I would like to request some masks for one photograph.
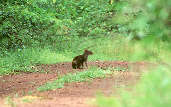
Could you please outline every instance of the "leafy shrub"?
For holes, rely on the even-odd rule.
[[[40,1],[34,0],[23,0],[21,1],[17,0],[13,1],[7,0],[2,2],[0,6],[0,24],[1,24],[0,28],[0,32],[1,48],[13,48],[18,47],[40,45],[44,45],[48,43],[53,45],[54,44],[59,41],[58,36],[69,36],[71,39],[71,36],[75,35],[82,36],[87,36],[89,32],[98,26],[102,23],[106,13],[110,10],[108,2],[99,0],[79,0],[81,1],[76,0],[72,1],[64,0],[38,0]]]

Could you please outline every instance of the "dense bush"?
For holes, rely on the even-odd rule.
[[[1,24],[0,29],[1,35],[0,33],[1,42],[0,42],[2,47],[3,46],[6,48],[12,48],[18,46],[27,46],[38,43],[41,43],[47,40],[51,41],[54,35],[56,36],[57,35],[57,31],[56,29],[57,24],[54,24],[54,21],[52,16],[51,18],[48,11],[42,8],[39,8],[40,6],[44,4],[44,2],[39,1],[41,2],[23,0],[23,1],[8,2],[1,4],[2,11],[1,12],[2,14],[0,20]]]
[[[139,39],[146,36],[155,36],[160,37],[165,40],[168,40],[170,33],[169,28],[170,8],[170,4],[169,0],[160,1],[158,0],[143,1],[133,0],[129,1],[125,0],[120,0],[119,2],[115,2],[119,0],[113,0],[113,3],[111,5],[108,1],[100,0],[44,0],[17,0],[13,1],[9,0],[4,0],[0,5],[0,47],[6,49],[18,47],[32,46],[33,45],[44,46],[45,44],[58,45],[57,43],[69,39],[74,37],[72,36],[81,36],[85,37],[90,36],[97,37],[95,36],[113,35],[113,32],[117,32],[121,33],[126,36],[135,37]]]
[[[65,36],[65,39],[70,38],[73,36],[78,36],[97,35],[93,32],[99,32],[96,34],[103,34],[107,32],[102,28],[101,25],[106,17],[107,12],[111,10],[109,3],[105,1],[101,0],[76,0],[72,1],[64,0],[38,0],[40,1],[34,0],[23,0],[21,1],[17,0],[13,1],[7,0],[0,3],[0,37],[0,44],[1,48],[11,48],[27,46],[36,45],[36,44],[43,45],[47,43],[54,44],[59,41],[60,36]]]

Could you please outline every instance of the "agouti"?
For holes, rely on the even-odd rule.
[[[88,56],[93,54],[94,53],[88,50],[84,50],[84,53],[81,55],[79,55],[75,57],[74,58],[72,62],[72,68],[75,69],[79,69],[84,67],[84,62],[86,66],[88,69],[87,62]]]

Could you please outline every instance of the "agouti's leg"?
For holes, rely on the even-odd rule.
[[[87,61],[85,61],[85,64],[88,69]]]

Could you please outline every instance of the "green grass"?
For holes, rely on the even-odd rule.
[[[144,73],[140,82],[131,92],[125,91],[124,90],[120,91],[120,97],[112,97],[110,98],[104,97],[101,95],[97,96],[96,104],[97,102],[98,107],[137,107],[145,107],[143,106],[152,107],[170,107],[171,103],[170,100],[171,102],[171,73],[170,71],[171,69],[164,67],[159,67],[154,70],[153,71]]]
[[[4,56],[0,57],[0,75],[15,73],[15,71],[23,71],[28,72],[32,71],[31,66],[37,64],[51,64],[59,62],[63,62],[68,61],[72,59],[72,57],[66,55],[66,54],[53,51],[47,48],[42,49],[38,48],[28,48],[26,49],[25,49],[9,52]]]
[[[44,85],[39,87],[37,90],[42,91],[53,90],[59,88],[63,88],[65,83],[80,82],[90,81],[96,78],[103,78],[107,76],[108,74],[112,74],[111,70],[110,69],[106,70],[104,70],[94,67],[89,68],[87,71],[79,72],[72,73],[68,73],[65,75],[60,77],[56,80],[51,82],[49,82]]]
[[[160,41],[161,40],[151,40],[147,38],[145,38],[141,41],[129,41],[128,38],[118,36],[116,37],[110,38],[106,38],[102,40],[100,40],[96,42],[98,44],[94,47],[92,47],[92,50],[98,54],[93,55],[93,58],[91,59],[108,60],[116,60],[133,61],[144,61],[159,62],[163,61],[168,63],[171,59],[171,50],[169,49],[171,46],[169,43]]]
[[[82,38],[75,37],[70,41],[66,43],[57,43],[55,47],[49,46],[45,47],[47,48],[42,48],[38,47],[22,49],[9,52],[8,52],[4,55],[0,57],[0,75],[15,73],[13,72],[17,70],[27,71],[25,72],[33,70],[29,67],[36,64],[54,64],[58,62],[71,62],[74,56],[78,55],[83,53],[84,49],[88,48],[89,50],[93,51],[93,55],[89,56],[88,60],[91,61],[100,60],[104,60],[123,61],[121,60],[128,61],[142,61],[159,62],[163,62],[167,63],[170,62],[171,58],[171,52],[170,48],[171,46],[169,43],[160,41],[161,40],[155,40],[151,41],[148,38],[141,41],[130,41],[126,38],[118,35],[114,37],[104,37],[94,38],[90,37]],[[60,46],[64,46],[60,48],[59,49]]]

